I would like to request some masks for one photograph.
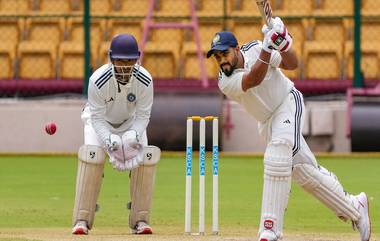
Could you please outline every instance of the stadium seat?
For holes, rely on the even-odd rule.
[[[106,39],[106,28],[107,22],[103,19],[94,19],[91,23],[90,37],[91,55],[92,53],[91,62],[93,66],[98,66],[99,62],[97,58],[98,56],[98,51],[100,43]],[[74,45],[80,45],[84,49],[84,42],[83,22],[81,18],[77,18],[69,18],[67,22],[67,41],[71,42],[73,46]],[[70,46],[67,42],[65,45]],[[74,47],[77,49],[78,47]]]
[[[200,74],[200,62],[197,55],[196,46],[195,42],[186,44],[182,50],[181,55],[181,62],[180,62],[182,67],[180,76],[186,79],[200,79],[201,75]],[[218,75],[219,68],[217,64],[213,58],[205,59],[205,65],[208,79],[216,79]],[[203,56],[205,56],[209,48],[202,47],[202,52]]]
[[[290,18],[284,20],[285,24],[292,36],[295,44],[296,42],[303,44],[303,43],[307,38],[309,36],[307,36],[310,31],[310,22],[308,19]]]
[[[24,29],[24,20],[20,18],[11,18],[7,17],[9,18],[0,18],[0,41],[2,44],[5,43],[11,43],[15,45],[18,43],[18,42],[22,37]]]
[[[346,24],[349,20],[345,19],[337,19],[321,18],[317,18],[315,19],[311,19],[310,23],[311,23],[310,29],[311,31],[311,39],[315,41],[328,41],[326,42],[332,41],[341,43],[343,46],[343,44],[347,37],[347,33]]]
[[[84,37],[83,26],[83,22],[82,18],[78,18],[74,17],[72,18],[68,18],[67,23],[67,38],[72,41],[75,41],[83,43]],[[93,19],[91,20],[90,31],[90,36],[91,44],[95,43],[97,45],[107,37],[106,34],[106,28],[107,24],[106,20],[102,19]]]
[[[25,41],[21,41],[18,48],[17,55],[19,62],[19,72],[20,78],[31,79],[35,78],[38,79],[43,79],[56,78],[56,64],[58,45],[63,38],[64,20],[63,18],[28,18],[25,25],[26,35]]]
[[[232,27],[232,31],[235,35],[237,39],[240,46],[253,40],[260,40],[260,42],[263,38],[263,35],[261,31],[261,30],[263,23],[259,20],[250,21],[246,20],[238,20],[238,19],[233,22]]]
[[[310,16],[313,6],[313,1],[311,0],[304,1],[294,0],[274,0],[276,1],[272,1],[272,6],[274,13],[275,16],[281,16],[279,17],[288,16],[286,17],[293,16]]]
[[[375,19],[367,19],[362,21],[361,32],[361,39],[367,41],[372,41],[376,42],[380,41],[380,21]]]
[[[53,17],[55,18],[27,18],[25,24],[26,36],[26,40],[38,42],[42,44],[42,45],[47,44],[53,44],[57,46],[63,39],[65,22],[64,18]]]
[[[187,0],[177,1],[179,0],[156,0],[156,10],[154,11],[154,15],[158,17],[190,17],[190,8],[189,1]]]
[[[0,15],[10,15],[27,14],[31,8],[31,0],[0,0]]]
[[[203,21],[199,21],[199,32],[202,48],[209,48],[212,40],[217,32],[222,31],[223,29],[221,22],[217,21],[207,20],[201,20]],[[187,44],[187,42],[193,43],[195,40],[193,33],[193,31],[188,29],[184,31],[184,44]]]
[[[112,4],[111,0],[91,0],[90,7],[90,14],[96,16],[100,15],[101,16],[105,15],[109,15],[110,12],[112,8],[111,9]],[[71,7],[74,12],[79,12],[79,13],[83,12],[84,5],[83,7],[84,1],[82,0],[71,0]]]
[[[39,4],[38,9],[41,15],[42,14],[67,14],[70,12],[71,8],[70,3],[72,2],[68,0],[40,0],[36,2],[40,3]]]
[[[149,33],[149,39],[144,48],[144,66],[146,66],[153,76],[156,76],[156,78],[172,78],[177,77],[178,70],[178,66],[180,50],[182,46],[183,36],[183,29],[151,29]]]
[[[364,79],[380,79],[380,51],[376,43],[369,41],[361,41],[361,70],[364,76]],[[345,77],[349,79],[353,79],[353,41],[347,41],[345,45],[344,59],[345,61]]]
[[[67,79],[79,79],[83,78],[83,74],[84,70],[83,71],[84,61],[84,49],[83,45],[80,45],[76,43],[68,42],[62,42],[59,48],[58,54],[59,64],[59,74],[58,78]]]
[[[110,46],[110,41],[105,41],[107,42],[102,42],[100,45],[98,54],[98,60],[97,65],[100,66],[109,62],[109,58],[108,53]]]
[[[337,42],[308,41],[304,43],[303,55],[304,65],[304,73],[306,79],[340,79],[341,77],[343,47],[341,43]]]
[[[146,16],[148,10],[148,6],[149,0],[138,0],[140,1],[132,0],[113,0],[112,6],[112,10],[111,14],[113,15],[127,17],[142,17]]]
[[[261,16],[256,4],[255,1],[251,0],[229,0],[230,2],[230,8],[231,8],[230,12],[232,17],[252,17],[256,16],[257,17]]]
[[[58,53],[59,65],[58,78],[67,79],[83,79],[84,73],[84,45],[75,42],[65,41],[60,44]],[[93,69],[97,68],[96,61],[98,58],[98,53],[97,49],[91,49],[91,66],[93,66]]]
[[[345,1],[343,5],[341,0],[317,0],[319,1],[315,1],[315,7],[313,11],[313,15],[316,16],[352,16],[354,12],[353,11],[353,2],[355,1]]]
[[[195,0],[196,9],[196,13],[198,17],[211,17],[209,16],[216,17],[223,17],[224,13],[223,14],[224,3],[223,1],[217,0]]]
[[[194,34],[192,30],[186,30],[184,34],[184,42],[181,52],[181,64],[180,73],[181,77],[193,79],[194,78],[200,79],[199,60],[197,56],[197,49],[195,41]],[[222,26],[221,22],[217,21],[207,20],[201,20],[199,23],[199,32],[201,43],[201,49],[204,55],[210,47],[211,42],[214,37],[216,33],[222,30]],[[207,60],[205,60],[207,74],[208,78],[216,79],[217,75],[217,67],[214,66],[215,63],[211,59]]]
[[[363,15],[366,16],[379,16],[380,12],[380,1],[378,0],[361,0],[362,4],[361,3],[362,8],[361,10]]]
[[[178,62],[179,56],[178,52],[172,50],[174,49],[179,49],[174,42],[172,45],[172,49],[164,48],[160,48],[157,43],[152,43],[148,42],[144,49],[143,65],[150,73],[155,79],[170,79],[174,78],[178,76]]]
[[[14,74],[14,67],[16,52],[16,44],[14,43],[9,43],[11,42],[5,43],[3,41],[1,45],[0,43],[0,70],[1,68],[0,75],[0,79],[12,79],[15,77]]]
[[[132,34],[135,38],[139,43],[142,37],[142,31],[143,29],[141,20],[123,19],[111,18],[113,19],[108,20],[107,25],[108,40],[117,34],[123,33],[127,33]]]
[[[20,42],[19,47],[17,53],[17,57],[19,60],[19,77],[22,79],[56,79],[56,69],[57,51],[56,47],[48,44],[43,44],[36,42]]]

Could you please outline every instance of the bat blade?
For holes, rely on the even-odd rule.
[[[272,9],[268,0],[255,0],[259,10],[266,25],[270,28],[272,28]]]

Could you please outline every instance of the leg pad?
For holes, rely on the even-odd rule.
[[[92,145],[84,145],[79,149],[78,156],[78,167],[76,185],[76,191],[74,208],[73,215],[73,226],[79,221],[86,221],[89,229],[93,228],[92,227],[96,208],[97,199],[100,191],[105,160],[105,154],[102,148],[98,146]]]

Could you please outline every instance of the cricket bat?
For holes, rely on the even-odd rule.
[[[272,28],[272,10],[270,5],[269,0],[255,0],[259,10],[266,25],[270,28]]]

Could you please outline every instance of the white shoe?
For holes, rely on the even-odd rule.
[[[75,225],[72,230],[72,234],[79,235],[87,235],[88,233],[88,229],[87,222],[85,221],[78,221]]]
[[[354,203],[360,214],[360,217],[358,221],[354,222],[353,223],[353,228],[358,230],[360,234],[361,237],[361,241],[368,241],[370,240],[371,232],[371,224],[369,212],[369,205],[367,195],[363,192],[356,196],[354,196]]]
[[[151,234],[153,233],[152,229],[148,224],[143,221],[139,221],[136,225],[135,229],[132,230],[132,233],[137,234]]]
[[[277,241],[278,239],[274,232],[272,231],[264,230],[261,234],[259,240],[260,241]]]

